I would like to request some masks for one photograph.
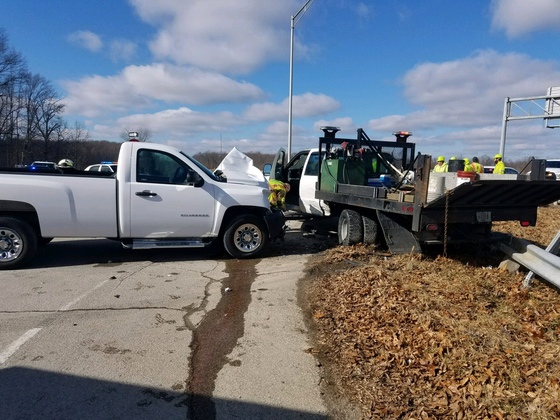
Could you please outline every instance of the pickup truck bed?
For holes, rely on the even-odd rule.
[[[19,202],[22,196],[33,196],[33,207],[41,227],[41,237],[95,237],[112,238],[118,236],[117,223],[116,179],[110,177],[66,175],[58,173],[49,174],[32,172],[27,175],[20,174],[2,174],[3,186],[1,199],[6,201]],[[22,176],[29,177],[32,182],[25,184],[19,182]],[[96,201],[91,201],[94,196]]]

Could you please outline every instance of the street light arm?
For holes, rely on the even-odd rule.
[[[307,0],[307,1],[300,9],[296,14],[292,16],[292,27],[296,27],[295,26],[303,16],[313,2],[315,0]],[[302,14],[301,15],[301,16],[298,15]]]

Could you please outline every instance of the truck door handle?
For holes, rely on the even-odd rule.
[[[157,193],[154,192],[149,190],[143,190],[145,191],[137,192],[134,194],[138,196],[143,196],[150,197],[157,196]]]

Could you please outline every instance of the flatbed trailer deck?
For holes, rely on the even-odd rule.
[[[431,155],[414,155],[414,143],[372,141],[359,129],[357,139],[336,138],[333,131],[325,130],[325,136],[319,139],[319,161],[326,162],[333,159],[328,165],[323,163],[319,172],[315,198],[327,203],[333,215],[339,215],[339,240],[345,244],[355,243],[359,236],[364,243],[378,240],[377,232],[380,227],[390,251],[394,253],[421,252],[423,244],[440,244],[488,241],[492,239],[492,222],[517,220],[524,226],[536,225],[538,207],[560,200],[560,182],[545,179],[546,160],[533,160],[530,175],[517,175],[469,174],[470,179],[460,172],[443,174],[431,172]],[[396,154],[403,171],[413,173],[409,183],[401,181],[392,187],[363,185],[371,181],[371,155],[382,159],[386,149],[398,150]],[[445,187],[434,195],[433,185],[436,178],[444,178]],[[346,176],[340,174],[340,167],[351,168]],[[386,168],[392,164],[384,161]],[[341,159],[340,148],[344,151]],[[379,179],[372,179],[378,184]]]

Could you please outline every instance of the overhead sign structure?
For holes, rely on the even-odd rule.
[[[504,157],[505,141],[508,121],[516,120],[537,119],[544,119],[546,128],[560,128],[560,87],[549,87],[545,96],[539,96],[523,98],[505,98],[502,129],[500,147],[500,153]]]
[[[560,127],[560,87],[549,87],[547,93],[548,98],[546,100],[546,112],[548,115],[545,119],[545,123],[547,128],[556,128]]]

